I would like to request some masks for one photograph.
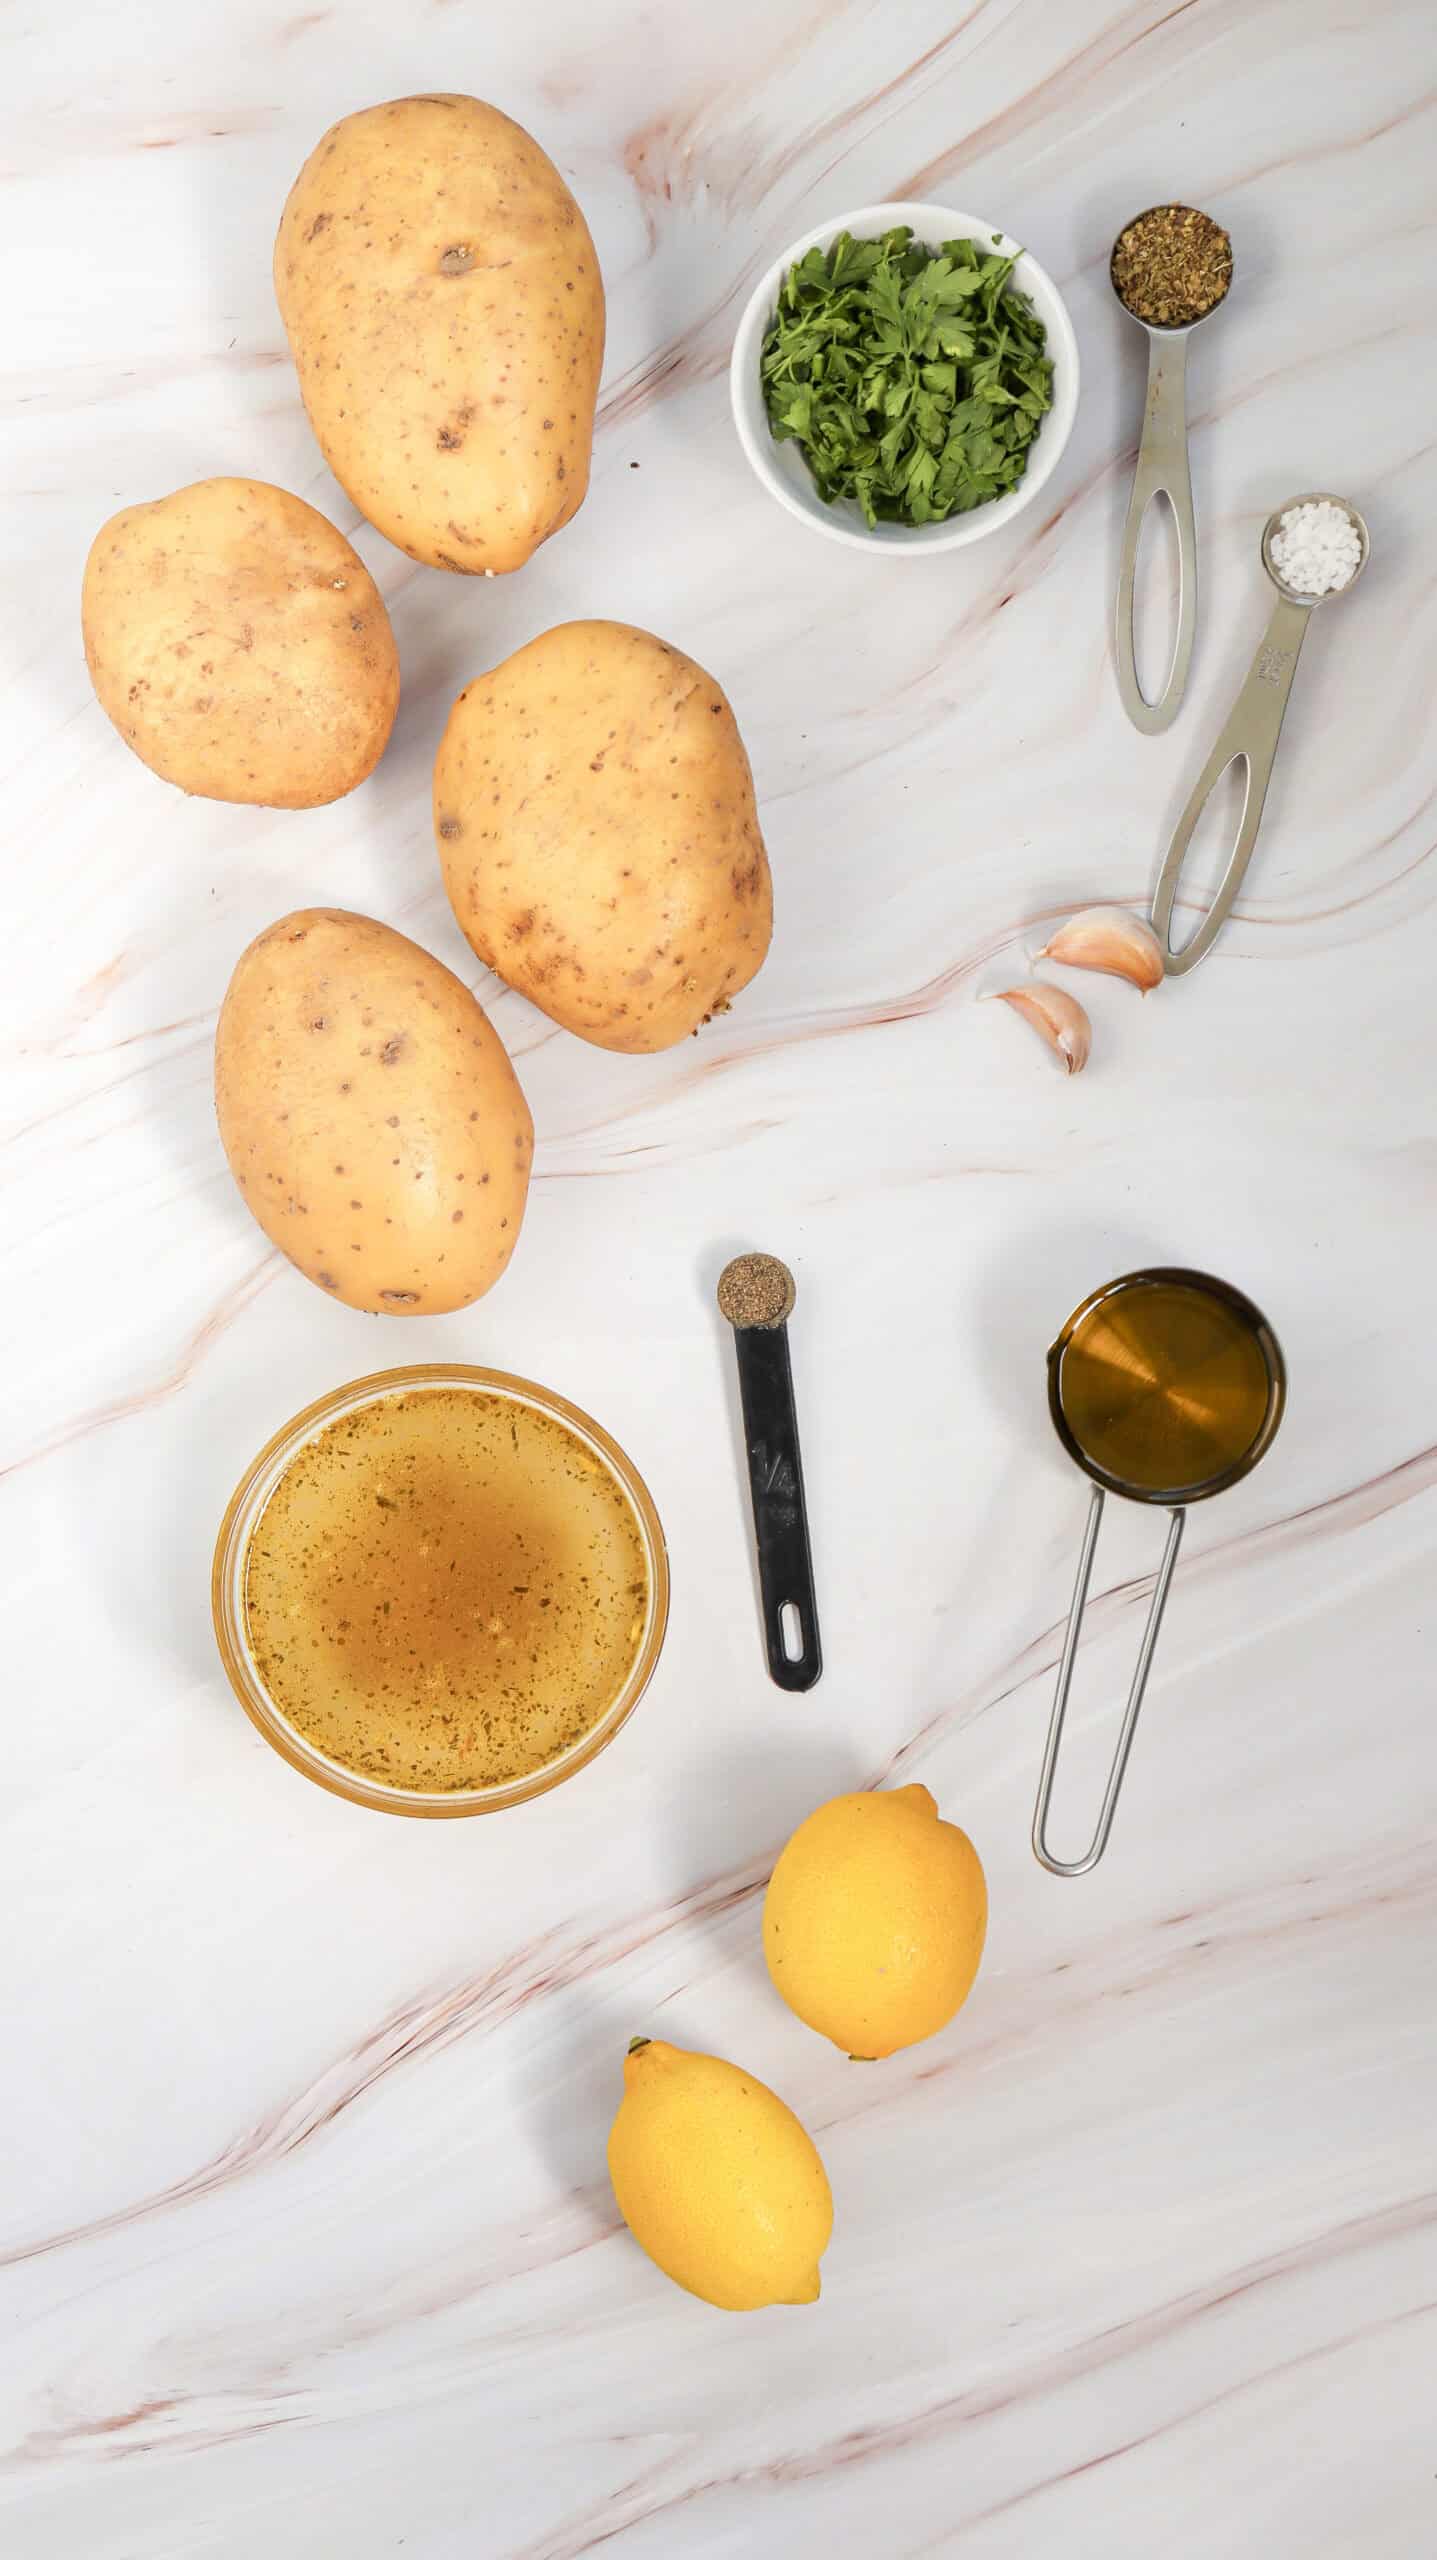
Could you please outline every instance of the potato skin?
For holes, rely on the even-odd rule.
[[[660,1051],[695,1031],[755,976],[772,937],[772,888],[747,759],[732,711],[719,686],[692,659],[645,631],[608,621],[578,621],[553,628],[466,688],[454,705],[438,752],[434,782],[435,827],[445,884],[459,924],[479,957],[555,1021],[599,1046],[625,1052]]]
[[[83,573],[82,622],[87,665],[100,704],[129,746],[160,777],[192,795],[272,807],[307,808],[338,800],[368,777],[388,743],[399,699],[399,658],[385,607],[367,568],[336,527],[303,500],[265,482],[219,477],[112,516],[95,538]]]
[[[275,289],[309,419],[329,467],[370,522],[416,561],[469,574],[515,570],[578,510],[588,486],[594,411],[604,347],[605,303],[598,262],[583,215],[557,170],[531,135],[496,109],[466,95],[406,97],[344,118],[323,138],[295,181],[279,226],[274,263]]]
[[[482,1296],[505,1271],[522,1222],[532,1155],[532,1119],[506,1053],[475,998],[440,961],[380,922],[345,911],[309,908],[285,917],[259,936],[241,956],[223,1003],[216,1036],[215,1093],[221,1139],[246,1204],[268,1237],[317,1285],[357,1310],[405,1315],[448,1313]]]

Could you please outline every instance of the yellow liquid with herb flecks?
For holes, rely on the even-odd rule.
[[[412,1791],[464,1792],[524,1778],[552,1763],[598,1725],[623,1687],[644,1638],[650,1583],[639,1523],[624,1489],[603,1459],[557,1419],[495,1393],[440,1387],[402,1390],[330,1423],[297,1453],[269,1498],[249,1539],[244,1588],[245,1628],[259,1673],[277,1710],[309,1745],[372,1782]]]

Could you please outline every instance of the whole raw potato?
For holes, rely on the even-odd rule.
[[[462,94],[405,98],[348,116],[329,131],[304,166],[285,205],[274,253],[275,287],[309,419],[329,467],[368,520],[417,561],[470,574],[514,570],[575,514],[587,491],[594,411],[604,346],[604,296],[596,255],[582,214],[555,167],[529,133],[494,108]]]
[[[612,622],[582,621],[553,628],[467,687],[454,705],[439,749],[434,782],[435,823],[445,882],[459,924],[481,959],[561,1025],[606,1049],[644,1053],[673,1045],[722,1010],[760,968],[771,937],[773,891],[747,759],[731,708],[718,685],[693,660],[647,632]]]
[[[358,1310],[406,1315],[441,1314],[469,1304],[491,1288],[509,1262],[523,1216],[532,1154],[531,1116],[503,1047],[473,995],[433,956],[378,921],[343,911],[310,908],[287,916],[258,937],[241,956],[224,1001],[216,1038],[216,1103],[222,1142],[245,1201],[266,1235],[317,1285]]]
[[[150,769],[191,795],[283,808],[307,808],[335,801],[367,777],[386,748],[399,700],[399,663],[392,630],[377,587],[353,548],[327,519],[294,495],[261,481],[222,478],[203,481],[112,516],[93,542],[84,573],[82,615],[86,660],[99,702],[121,735]]]

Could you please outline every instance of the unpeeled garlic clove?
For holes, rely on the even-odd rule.
[[[1148,922],[1116,906],[1097,906],[1082,912],[1064,924],[1038,955],[1067,966],[1094,970],[1126,979],[1144,995],[1163,981],[1164,963],[1161,945]]]
[[[1064,990],[1041,981],[997,993],[998,998],[1011,1006],[1042,1035],[1069,1075],[1080,1073],[1087,1062],[1092,1044],[1090,1019],[1081,1004]]]

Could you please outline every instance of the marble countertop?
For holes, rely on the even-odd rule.
[[[6,31],[4,2106],[0,2107],[0,2536],[8,2560],[1407,2560],[1436,2546],[1432,100],[1437,36],[1422,0],[555,0],[535,14],[300,1],[14,10]],[[209,1050],[217,1003],[243,944],[290,907],[347,903],[399,924],[473,979],[440,890],[427,773],[440,725],[469,677],[551,622],[596,612],[649,626],[697,656],[727,687],[751,747],[779,922],[768,964],[701,1045],[625,1060],[583,1046],[483,983],[539,1129],[536,1181],[519,1254],[479,1306],[443,1321],[378,1325],[325,1301],[249,1222],[216,1140]],[[233,1481],[297,1405],[389,1359],[456,1356],[540,1377],[594,1412],[633,1451],[663,1515],[675,1608],[659,1674],[615,1747],[570,1787],[480,1823],[406,1824],[332,1801],[292,1773],[246,1723],[223,1680],[208,1611],[213,1532]],[[392,94],[443,85],[489,96],[534,128],[583,201],[608,279],[611,333],[590,498],[575,524],[507,582],[480,585],[414,569],[355,515],[320,465],[284,349],[268,273],[273,229],[292,174],[329,121]],[[927,562],[875,560],[818,540],[764,498],[736,450],[724,363],[750,282],[793,236],[878,198],[953,201],[1031,244],[1069,298],[1085,384],[1073,440],[1041,504],[989,544]],[[90,697],[77,582],[91,536],[118,506],[214,472],[283,483],[353,532],[390,605],[405,667],[396,738],[379,774],[338,806],[303,816],[184,802],[127,756]],[[1154,1260],[1215,1268],[1264,1306],[1291,1369],[1284,1430],[1262,1467],[1194,1517],[1116,1831],[1101,1868],[1079,1884],[1035,1864],[1029,1816],[1085,1498],[1045,1408],[1044,1348],[1090,1287]],[[1294,491],[1335,488],[1364,510],[1373,564],[1351,603],[1323,615],[1298,683],[1261,843],[1238,918],[1197,976],[1146,1001],[1093,980],[1094,1060],[1066,1082],[1015,1015],[977,1003],[1053,918],[1100,897],[1137,903],[1260,627],[1258,529]],[[829,1792],[916,1778],[974,1834],[992,1893],[989,1951],[956,2026],[930,2045],[860,2073],[800,2028],[769,1989],[758,1905],[791,1824]],[[743,2060],[815,2129],[838,2199],[821,2304],[727,2319],[672,2290],[619,2228],[603,2165],[625,2039],[652,2030]],[[1127,727],[1108,649],[1144,351],[1108,290],[1106,253],[1134,209],[1179,194],[1231,228],[1239,282],[1193,343],[1193,468],[1205,570],[1193,697],[1155,742]],[[742,1244],[793,1265],[793,1328],[827,1655],[806,1700],[775,1691],[759,1652],[717,1269]],[[1062,1821],[1076,1839],[1127,1680],[1159,1524],[1124,1511],[1100,1556]]]

